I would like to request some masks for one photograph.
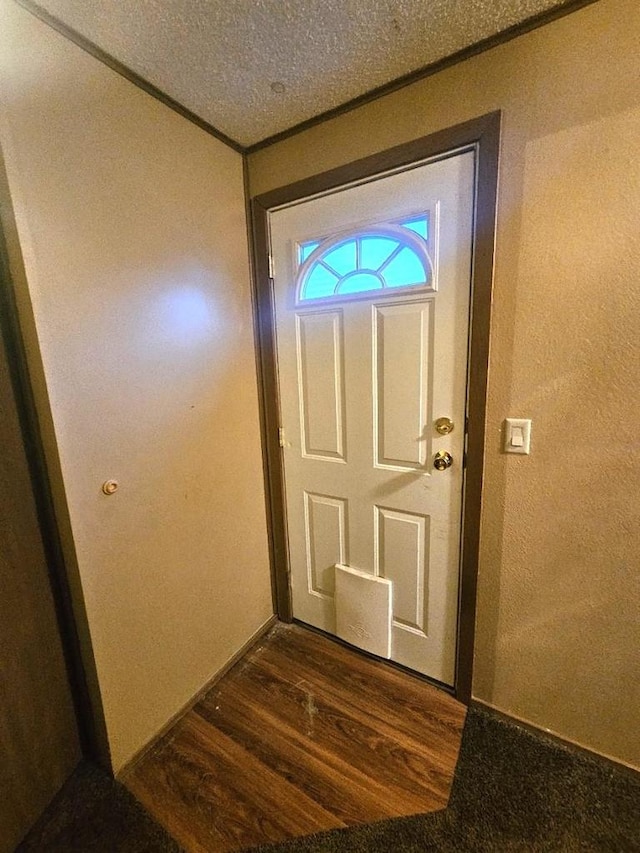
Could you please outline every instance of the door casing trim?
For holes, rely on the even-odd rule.
[[[461,542],[461,559],[455,689],[456,698],[468,705],[471,700],[484,450],[487,382],[495,236],[501,113],[496,111],[257,196],[251,200],[252,237],[254,265],[253,286],[263,449],[270,556],[275,610],[281,621],[293,620],[287,550],[284,502],[284,474],[279,437],[279,406],[274,314],[269,259],[268,214],[272,209],[358,181],[401,168],[463,148],[473,148],[476,153],[476,189],[472,251],[467,410],[467,443]]]

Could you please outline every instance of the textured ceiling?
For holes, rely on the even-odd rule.
[[[406,74],[437,61],[542,12],[565,4],[559,0],[37,0],[36,4],[238,143],[248,146],[287,129]]]

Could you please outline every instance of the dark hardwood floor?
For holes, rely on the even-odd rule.
[[[439,809],[446,805],[458,753],[466,708],[448,695],[428,684],[379,661],[369,659],[325,637],[295,625],[278,625],[197,704],[122,780],[189,853],[224,853],[332,828]]]

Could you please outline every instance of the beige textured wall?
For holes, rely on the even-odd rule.
[[[78,613],[86,612],[114,766],[120,768],[272,616],[268,562],[241,157],[96,61],[9,0],[0,3],[0,131],[30,290],[19,295],[23,308],[31,301],[59,453],[77,564]],[[111,498],[101,494],[101,483],[111,477],[119,480],[120,490]]]
[[[640,590],[638,512],[640,506],[638,364],[640,221],[640,5],[634,0],[605,0],[480,56],[250,156],[251,189],[254,195],[495,109],[504,110],[486,452],[486,483],[483,503],[474,695],[502,710],[604,754],[640,767]],[[533,418],[532,456],[510,458],[500,453],[500,424],[507,415]]]

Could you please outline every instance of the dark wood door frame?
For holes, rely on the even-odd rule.
[[[500,112],[494,112],[255,197],[251,201],[254,259],[254,297],[262,418],[263,444],[274,602],[278,616],[284,621],[292,621],[292,611],[284,504],[284,474],[278,431],[280,424],[273,302],[269,255],[268,214],[272,209],[361,180],[463,150],[473,150],[476,155],[476,189],[471,279],[471,307],[467,407],[467,443],[463,505],[461,566],[455,692],[457,698],[468,704],[471,696],[484,448],[486,397],[495,229],[500,127]]]

